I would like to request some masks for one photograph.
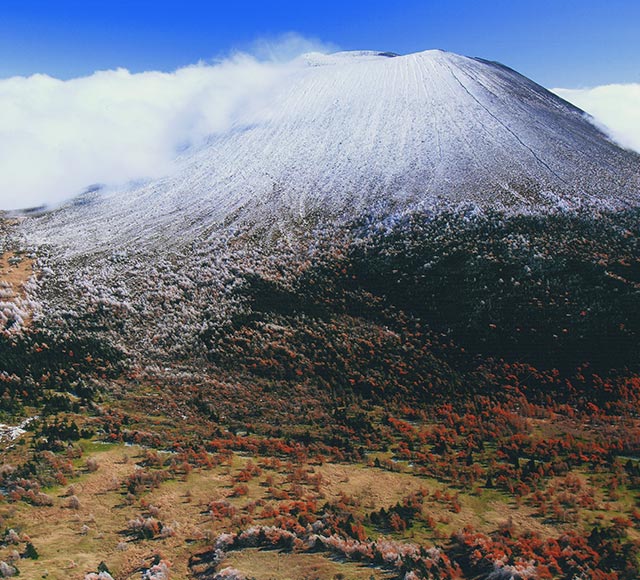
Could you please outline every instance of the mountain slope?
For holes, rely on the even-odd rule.
[[[81,580],[89,570],[111,569],[115,578],[131,578],[172,565],[172,578],[229,578],[231,563],[245,575],[312,570],[322,576],[487,580],[493,578],[640,578],[640,416],[640,208],[638,204],[638,157],[614,146],[574,108],[501,65],[433,52],[396,58],[370,53],[306,56],[275,99],[231,133],[212,137],[206,147],[186,153],[172,177],[122,191],[94,191],[58,210],[22,220],[0,220],[0,421],[25,431],[17,441],[0,440],[4,538],[0,545],[0,572],[34,578],[47,568],[50,580]],[[552,211],[585,204],[599,211]]]
[[[353,219],[364,211],[387,215],[398,210],[435,208],[470,203],[480,207],[533,211],[592,204],[613,208],[637,203],[640,189],[640,157],[616,146],[578,109],[515,72],[499,64],[438,51],[429,51],[405,56],[366,52],[325,55],[313,54],[302,57],[288,79],[259,111],[248,112],[229,133],[211,136],[205,146],[184,153],[175,172],[165,178],[124,190],[95,192],[66,207],[24,225],[30,238],[38,242],[59,244],[83,252],[113,247],[150,248],[169,243],[189,242],[209,234],[218,223],[256,223],[272,228],[317,216]]]

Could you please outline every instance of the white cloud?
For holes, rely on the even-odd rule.
[[[587,89],[554,89],[553,92],[582,109],[594,117],[596,123],[610,135],[612,139],[624,147],[640,152],[640,83],[633,84],[619,84],[605,85]]]
[[[57,203],[74,196],[95,183],[118,184],[133,180],[163,176],[169,171],[179,149],[232,127],[239,116],[258,115],[265,98],[289,73],[293,67],[292,58],[304,52],[325,50],[319,42],[289,34],[275,41],[255,43],[251,54],[239,53],[213,64],[202,63],[180,69],[172,73],[148,72],[133,74],[124,69],[97,72],[89,76],[65,81],[38,74],[30,77],[17,77],[0,80],[0,209],[17,209]]]
[[[335,52],[339,50],[338,46],[332,43],[327,43],[315,38],[304,37],[296,33],[287,33],[274,38],[262,38],[254,41],[247,52],[254,55],[261,60],[280,62],[285,62],[290,61],[302,54],[316,52]]]

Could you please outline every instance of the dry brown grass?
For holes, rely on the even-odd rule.
[[[6,252],[0,256],[0,287],[9,292],[9,296],[2,299],[5,301],[15,302],[25,298],[25,284],[33,274],[34,260],[23,256],[18,256],[13,252]],[[28,326],[30,319],[30,315],[24,319],[24,325]],[[20,257],[21,261],[12,263],[12,259]]]
[[[227,559],[222,563],[221,567],[229,566],[238,570],[248,577],[252,577],[258,580],[300,580],[304,579],[331,580],[338,578],[353,580],[368,580],[372,578],[379,580],[395,577],[378,569],[350,562],[344,562],[333,560],[329,557],[321,554],[307,554],[285,553],[274,551],[265,551],[254,549],[246,549],[238,552],[230,552]]]
[[[165,555],[172,563],[172,580],[188,579],[188,560],[195,546],[206,546],[206,538],[223,531],[228,522],[215,522],[207,513],[209,502],[229,496],[232,489],[232,475],[245,463],[245,459],[235,458],[232,465],[222,465],[213,470],[194,470],[189,476],[167,481],[158,488],[140,495],[129,505],[126,501],[122,483],[136,468],[136,462],[142,459],[143,449],[118,445],[92,451],[83,457],[82,464],[91,456],[99,463],[96,472],[86,471],[70,485],[46,491],[55,500],[52,507],[35,507],[22,503],[15,504],[3,510],[8,526],[20,524],[21,532],[28,535],[40,554],[39,561],[23,560],[18,563],[23,578],[39,578],[46,573],[49,580],[82,580],[87,572],[96,570],[99,563],[104,560],[117,580],[136,579],[142,566],[147,566],[155,554]],[[128,521],[145,512],[142,501],[159,509],[158,519],[175,530],[175,536],[135,542],[124,534]],[[250,483],[250,496],[233,500],[239,507],[267,493],[256,481]],[[80,509],[76,510],[67,507],[70,492],[79,498]],[[6,560],[12,547],[0,548],[0,559]],[[86,534],[81,533],[84,525],[90,529]]]
[[[262,474],[247,482],[248,495],[232,498],[234,478],[250,459],[235,453],[229,460],[211,469],[195,469],[187,476],[179,475],[127,503],[122,482],[139,467],[135,463],[143,460],[144,450],[136,447],[91,444],[81,461],[82,466],[90,456],[98,462],[97,471],[86,470],[68,486],[46,490],[55,500],[52,507],[34,507],[24,503],[6,504],[0,511],[8,527],[20,525],[20,532],[29,535],[40,554],[39,561],[22,560],[18,563],[23,577],[56,580],[82,580],[88,571],[95,571],[100,561],[105,561],[117,580],[137,579],[141,567],[148,565],[154,554],[161,554],[172,562],[172,580],[189,579],[188,557],[210,545],[209,539],[224,531],[233,531],[243,527],[228,518],[214,520],[208,511],[211,501],[226,499],[236,507],[238,516],[246,514],[245,507],[252,502],[278,503],[270,494],[267,478],[277,490],[290,490],[289,468],[283,465],[276,470],[263,469]],[[532,508],[517,503],[495,490],[480,490],[476,493],[459,493],[461,512],[453,513],[450,502],[434,500],[435,490],[456,492],[437,481],[410,474],[357,465],[326,463],[312,468],[323,477],[318,491],[322,501],[337,501],[343,493],[355,500],[350,509],[363,516],[371,511],[390,507],[408,495],[421,489],[430,491],[422,512],[438,522],[434,531],[418,524],[406,532],[405,538],[429,544],[439,535],[444,539],[454,531],[469,525],[480,531],[489,532],[510,521],[518,533],[527,530],[539,532],[544,536],[557,535],[559,527],[550,525],[534,515]],[[286,554],[273,551],[243,550],[229,554],[226,564],[258,579],[316,578],[332,580],[338,573],[347,578],[386,578],[381,572],[371,568],[333,560],[325,554]],[[158,519],[175,530],[174,536],[149,540],[134,540],[125,533],[128,521],[146,512],[149,505],[156,506]],[[69,509],[67,495],[77,495],[80,509]],[[0,559],[6,560],[13,546],[0,548]],[[256,523],[269,526],[270,521],[257,518]],[[371,528],[370,533],[375,537],[379,532]],[[306,492],[311,493],[312,486],[305,486]]]
[[[409,473],[395,472],[355,465],[337,464],[329,463],[315,469],[323,475],[323,491],[328,499],[337,499],[343,492],[359,501],[362,513],[390,507],[410,494],[426,488],[432,494],[436,489],[454,494],[456,490],[433,479],[415,476]],[[557,535],[557,528],[546,524],[533,516],[534,510],[529,507],[508,499],[498,492],[491,490],[480,490],[480,494],[460,493],[459,498],[462,510],[458,513],[454,513],[446,502],[425,501],[424,513],[433,516],[438,523],[441,532],[446,534],[468,526],[487,532],[493,531],[507,522],[511,523],[518,532],[534,531],[546,537]],[[430,533],[425,537],[432,537]]]
[[[409,494],[425,486],[423,481],[409,474],[389,472],[385,470],[354,465],[327,463],[315,469],[322,474],[323,490],[329,499],[337,499],[342,492],[360,501],[363,507],[372,510],[390,506]]]
[[[122,502],[122,497],[117,490],[119,482],[136,468],[133,462],[124,462],[124,448],[119,447],[96,454],[100,465],[96,472],[82,477],[73,484],[74,492],[80,502],[80,509],[75,510],[67,508],[66,487],[46,491],[54,498],[54,506],[36,508],[23,504],[17,504],[11,520],[20,522],[22,532],[29,536],[40,554],[40,560],[20,560],[19,565],[21,575],[27,578],[39,578],[46,574],[51,580],[67,580],[82,579],[87,571],[95,570],[101,560],[108,561],[119,540],[118,532],[122,527],[129,509],[118,507]],[[81,528],[88,525],[89,532],[83,536]],[[6,558],[3,549],[0,557]]]
[[[0,256],[0,282],[6,282],[14,293],[14,297],[24,297],[24,286],[33,273],[33,266],[34,262],[31,258],[22,257],[21,261],[17,263],[11,263],[12,258],[19,257],[13,252],[7,252]]]

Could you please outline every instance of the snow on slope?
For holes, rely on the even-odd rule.
[[[72,254],[118,247],[142,249],[184,243],[209,235],[217,223],[255,223],[284,228],[290,220],[302,220],[318,214],[346,218],[370,211],[381,213],[464,203],[526,211],[594,203],[611,208],[637,203],[640,197],[640,157],[617,147],[587,119],[584,113],[519,74],[499,64],[438,51],[430,51],[403,56],[371,52],[304,55],[289,77],[259,112],[248,113],[230,132],[211,136],[205,146],[182,154],[175,172],[167,178],[117,191],[95,192],[54,212],[24,221],[24,230],[31,241],[66,246]]]

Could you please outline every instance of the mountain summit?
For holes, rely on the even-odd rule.
[[[514,71],[498,63],[432,50],[404,56],[366,51],[338,53],[332,55],[310,54],[300,57],[286,81],[271,94],[260,109],[248,111],[228,132],[210,136],[206,144],[183,153],[172,174],[162,179],[116,191],[95,192],[26,226],[39,241],[73,245],[78,237],[97,248],[111,243],[151,245],[168,240],[189,241],[207,234],[215,224],[258,223],[279,227],[289,220],[304,220],[318,215],[346,219],[368,212],[386,215],[407,209],[453,207],[463,204],[514,211],[542,211],[596,204],[610,209],[636,203],[640,192],[640,157],[615,145],[589,120],[585,113]]]

